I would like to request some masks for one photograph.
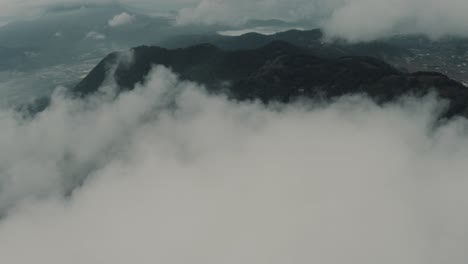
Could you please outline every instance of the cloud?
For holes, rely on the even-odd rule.
[[[335,36],[343,37],[353,41],[362,40],[369,40],[388,35],[398,33],[422,33],[434,38],[450,35],[463,36],[468,36],[468,30],[463,25],[468,23],[468,17],[464,15],[462,10],[468,9],[468,2],[460,0],[450,0],[442,2],[435,0],[394,0],[390,1],[380,0],[349,0],[331,13],[330,17],[325,20],[324,25],[325,29],[330,35]]]
[[[122,26],[128,24],[133,23],[136,19],[135,17],[125,12],[115,16],[110,20],[108,22],[109,26],[114,27]]]
[[[7,263],[171,263],[314,263],[411,264],[466,263],[468,239],[468,204],[466,168],[468,153],[467,121],[460,118],[433,130],[434,113],[441,107],[436,98],[408,99],[380,107],[363,97],[343,98],[328,105],[310,102],[265,106],[255,102],[236,103],[221,96],[207,95],[201,86],[180,80],[166,68],[157,67],[144,84],[115,98],[97,96],[84,101],[65,98],[57,91],[51,108],[35,118],[23,118],[9,112],[0,112],[0,199],[2,208],[11,208],[0,222],[0,256]],[[63,191],[78,183],[83,185],[67,198],[62,198]]]
[[[99,40],[103,40],[107,37],[101,33],[93,31],[86,33],[86,38],[89,39]]]
[[[327,34],[331,37],[339,37],[354,41],[366,41],[393,34],[421,33],[436,38],[449,35],[468,36],[468,30],[465,25],[468,24],[468,18],[464,12],[468,7],[468,2],[463,0],[450,0],[441,2],[437,0],[308,0],[260,0],[254,1],[240,0],[202,0],[197,6],[185,8],[179,11],[178,24],[188,24],[195,23],[210,24],[225,23],[233,25],[239,25],[251,18],[269,19],[274,18],[292,21],[304,19],[314,21],[315,25],[323,27]]]

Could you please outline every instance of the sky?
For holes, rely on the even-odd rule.
[[[251,18],[266,19],[275,18],[290,21],[305,19],[313,21],[315,25],[321,26],[330,37],[339,37],[354,41],[366,41],[393,34],[420,33],[436,38],[448,35],[468,36],[468,16],[464,13],[468,8],[468,2],[463,0],[448,0],[444,1],[434,0],[252,0],[177,0],[173,1],[165,0],[152,1],[144,0],[121,0],[122,3],[140,7],[148,10],[164,12],[170,10],[177,11],[177,24],[208,24],[223,23],[233,25],[237,25]],[[22,17],[37,13],[50,5],[75,3],[75,0],[26,0],[20,1],[0,0],[1,9],[0,14],[4,21],[14,17]],[[93,0],[92,3],[107,3],[109,0]]]
[[[449,0],[445,1],[433,0],[259,0],[255,1],[241,0],[203,0],[194,8],[190,7],[182,10],[179,14],[179,23],[191,23],[196,22],[211,23],[225,21],[234,24],[251,17],[268,18],[277,18],[286,20],[307,19],[317,22],[330,37],[339,37],[354,41],[365,41],[398,33],[423,33],[435,39],[446,35],[468,36],[468,17],[465,13],[468,8],[468,2],[463,0]]]

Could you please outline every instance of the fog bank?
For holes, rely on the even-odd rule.
[[[181,81],[167,69],[157,68],[150,76],[146,84],[115,99],[109,93],[83,101],[67,99],[57,91],[50,109],[33,119],[26,119],[5,111],[0,113],[0,208],[6,213],[0,223],[0,254],[5,263],[88,263],[160,263],[171,264],[194,263],[308,263],[411,264],[466,263],[468,239],[468,202],[466,168],[468,160],[467,120],[455,120],[437,129],[432,129],[435,113],[443,106],[435,98],[411,99],[380,107],[362,97],[343,98],[329,105],[310,102],[265,107],[256,102],[234,103],[221,96],[208,95],[196,84]],[[72,187],[83,184],[71,193]]]

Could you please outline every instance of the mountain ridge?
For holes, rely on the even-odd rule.
[[[411,51],[403,48],[380,41],[376,41],[367,43],[348,43],[337,41],[324,41],[324,34],[321,29],[303,30],[292,29],[273,34],[267,35],[254,32],[246,33],[239,36],[209,35],[185,35],[169,38],[159,43],[160,46],[171,49],[178,48],[184,48],[204,43],[210,43],[224,49],[230,50],[253,49],[259,48],[274,41],[283,41],[288,42],[299,47],[310,49],[327,57],[339,57],[348,55],[371,56],[383,59],[398,57],[412,56]]]
[[[142,83],[154,65],[162,65],[171,69],[183,79],[205,84],[210,92],[226,92],[226,88],[222,83],[230,83],[227,92],[235,100],[260,100],[266,103],[274,101],[289,102],[299,97],[314,98],[320,97],[330,99],[345,95],[364,94],[379,102],[388,102],[409,94],[421,96],[434,92],[449,102],[449,106],[443,116],[450,117],[457,115],[468,116],[468,89],[463,85],[441,73],[427,72],[406,73],[379,59],[365,56],[344,56],[337,58],[326,58],[314,55],[312,51],[281,41],[276,41],[257,49],[230,51],[219,48],[211,44],[201,44],[187,48],[169,49],[152,46],[142,46],[132,49],[133,57],[131,66],[118,61],[120,53],[112,53],[100,62],[71,92],[76,95],[85,96],[95,93],[104,82],[110,65],[117,63],[113,77],[120,90],[132,90],[137,83]]]

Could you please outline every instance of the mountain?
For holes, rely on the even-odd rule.
[[[207,34],[203,35],[197,34],[178,36],[169,38],[159,43],[160,46],[167,48],[182,48],[204,43],[209,43],[225,49],[235,50],[244,49],[255,49],[274,41],[286,41],[295,45],[311,49],[319,56],[325,57],[358,56],[369,56],[381,59],[398,68],[407,71],[434,71],[443,73],[458,81],[468,84],[468,39],[464,38],[448,37],[436,40],[432,40],[424,36],[416,35],[406,35],[384,38],[369,42],[357,43],[349,43],[343,40],[323,41],[324,34],[318,29],[313,30],[291,30],[269,35],[265,35],[257,33],[249,33],[238,36],[224,36],[217,34]]]
[[[251,19],[242,25],[243,28],[247,28],[266,27],[279,27],[277,28],[284,27],[288,27],[295,24],[284,21],[276,19],[263,20],[255,19]]]
[[[392,66],[376,58],[360,56],[349,56],[337,58],[320,57],[313,54],[310,50],[284,42],[274,42],[257,49],[232,51],[224,50],[209,44],[204,44],[182,49],[167,49],[159,47],[142,46],[133,49],[134,58],[131,65],[119,61],[120,53],[112,53],[99,63],[72,91],[75,95],[84,96],[97,92],[107,76],[109,65],[117,64],[113,77],[121,90],[132,90],[137,83],[143,82],[153,65],[163,65],[172,69],[184,79],[206,84],[210,92],[227,92],[233,99],[240,100],[258,99],[266,103],[274,101],[287,102],[300,97],[330,99],[345,95],[366,94],[380,103],[388,102],[408,94],[423,96],[433,91],[449,102],[449,106],[444,114],[445,118],[460,115],[468,116],[468,88],[442,74],[431,72],[406,73],[398,70]]]

